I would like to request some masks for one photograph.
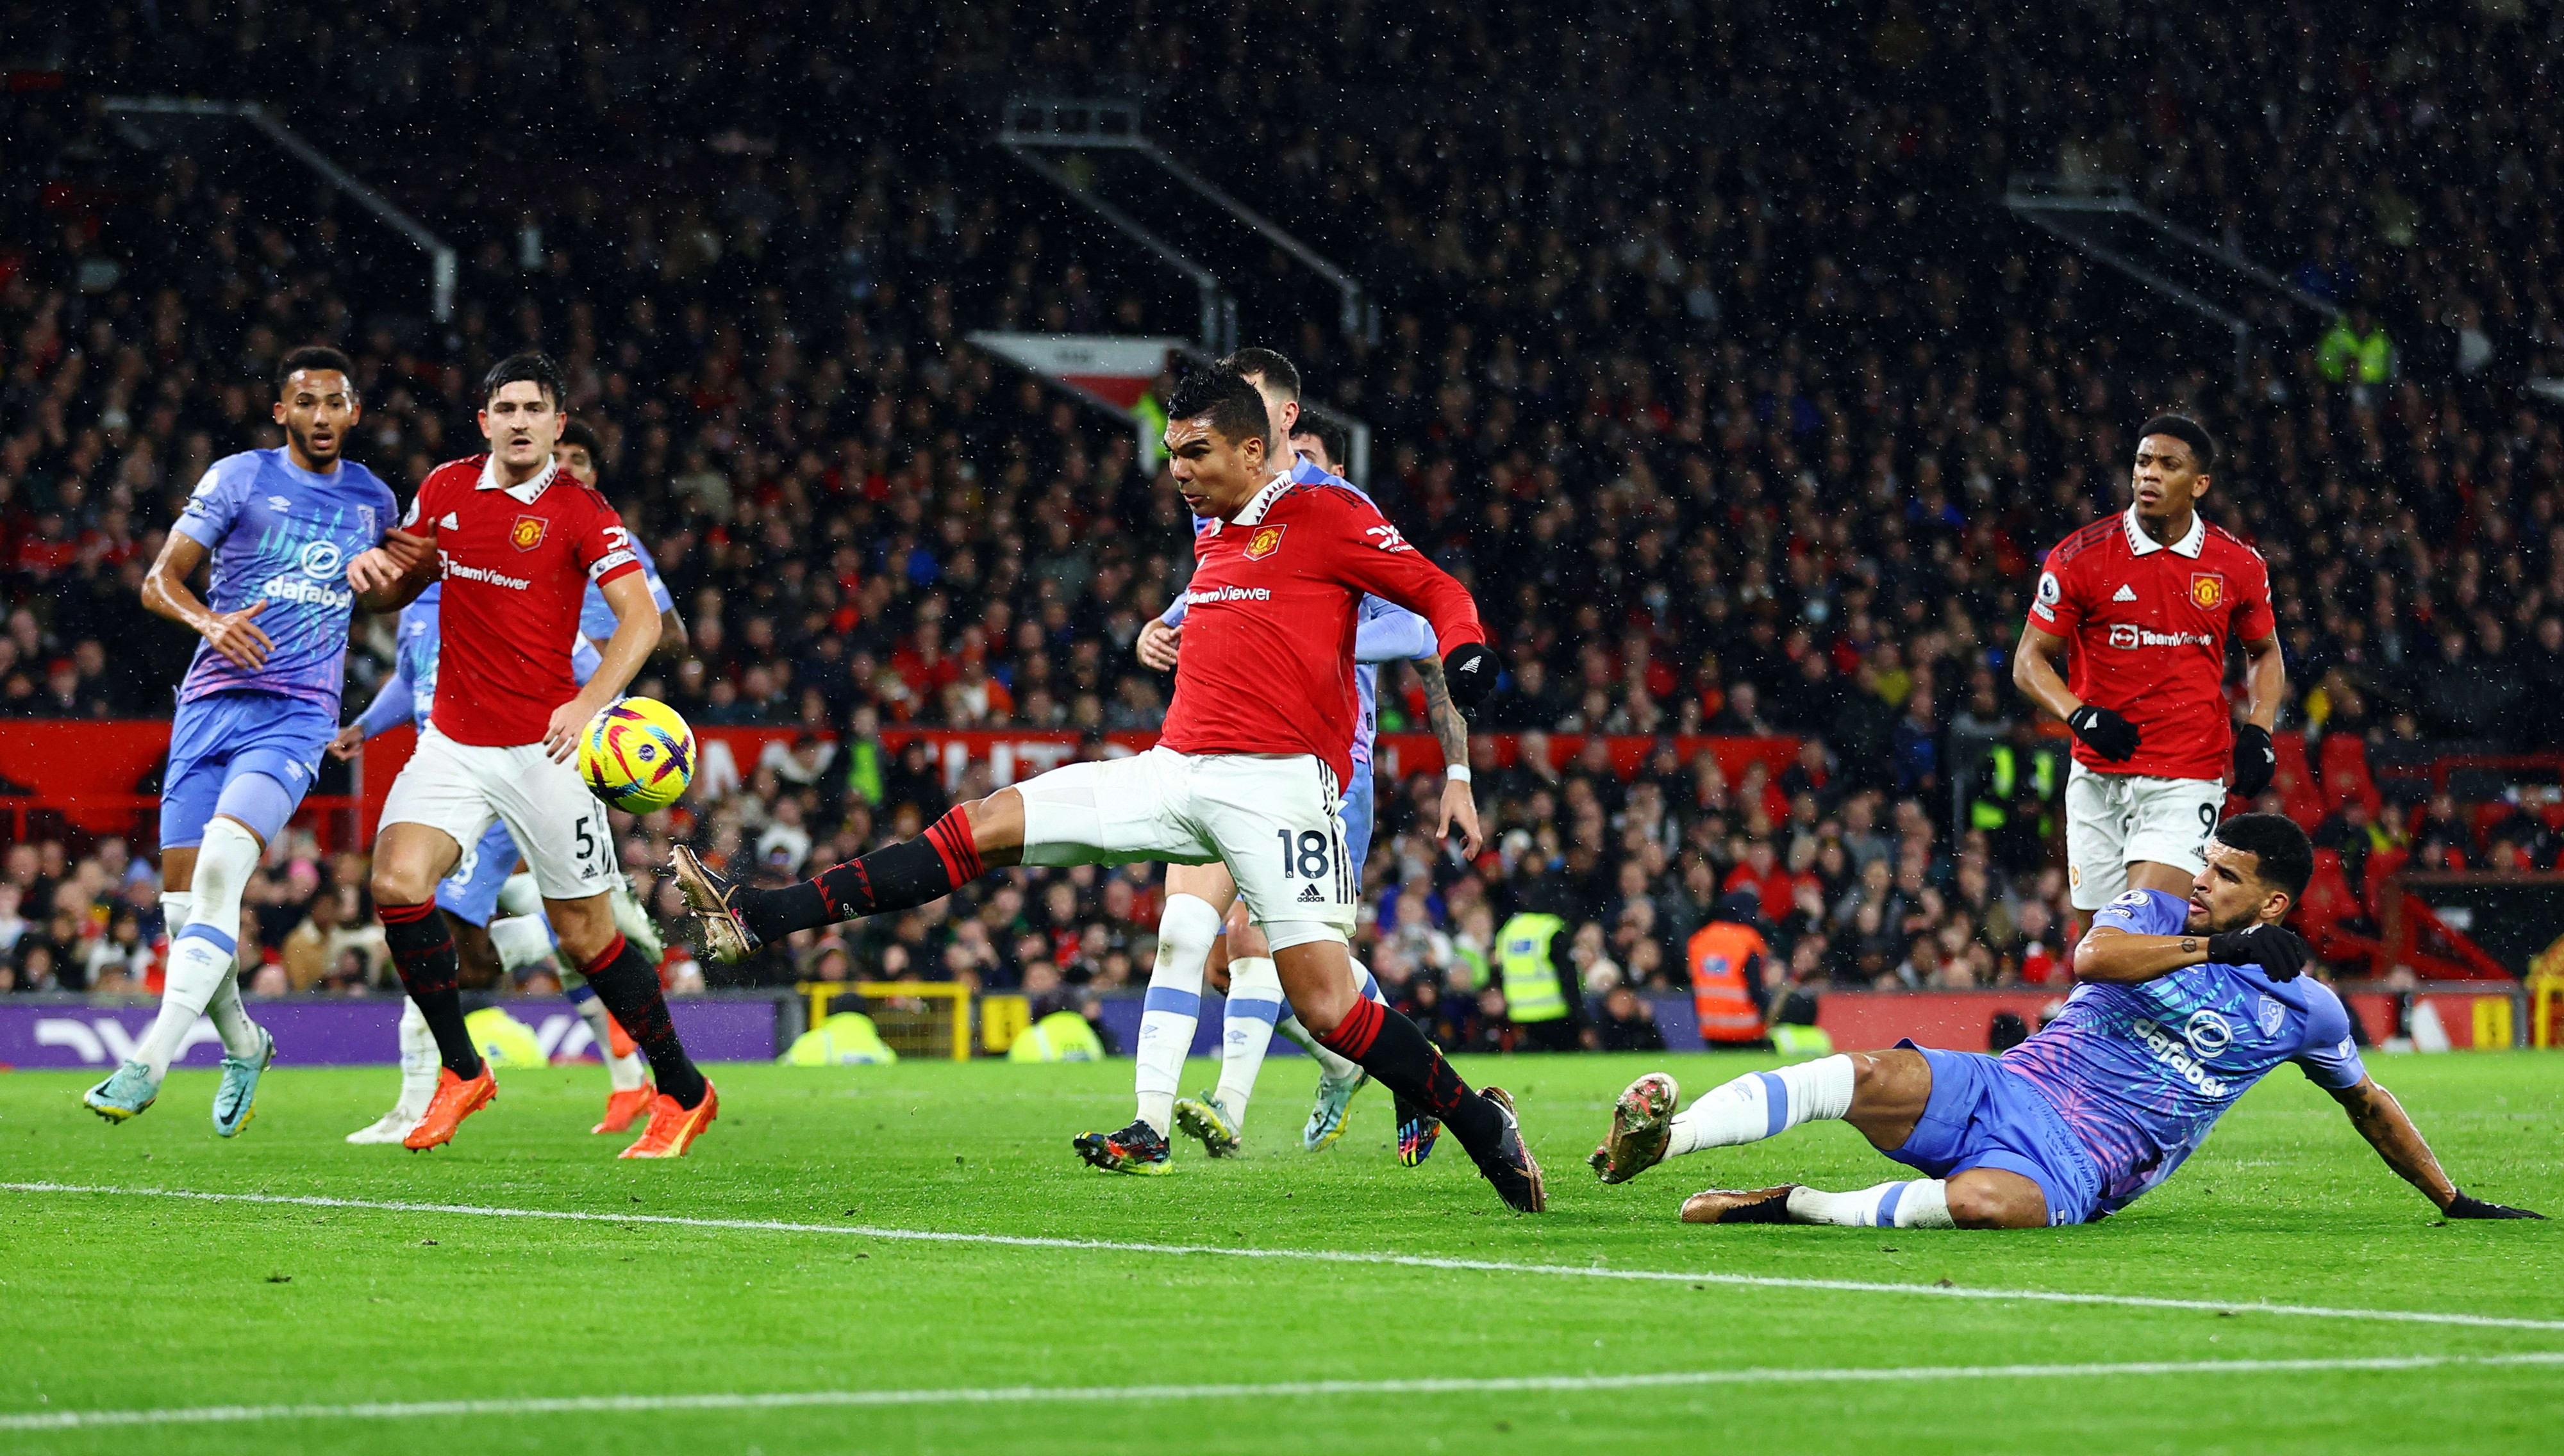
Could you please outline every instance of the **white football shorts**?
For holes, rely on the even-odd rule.
[[[2223,781],[2094,772],[2078,761],[2071,766],[2064,795],[2071,901],[2076,910],[2099,911],[2127,890],[2126,866],[2133,862],[2161,862],[2195,875],[2205,866],[2205,846],[2219,822],[2228,793]]]
[[[1269,931],[1288,922],[1312,922],[1349,933],[1355,923],[1357,867],[1347,861],[1338,787],[1326,762],[1311,754],[1185,754],[1159,746],[1129,757],[1067,764],[1014,785],[1026,806],[1023,864],[1041,866],[1151,862],[1226,864],[1255,922]]]
[[[494,820],[506,823],[543,898],[572,902],[608,892],[617,877],[616,854],[607,810],[586,787],[573,764],[552,762],[541,744],[492,746],[459,744],[431,726],[420,736],[416,750],[388,791],[381,823],[419,823],[445,832],[468,854],[476,848]]]

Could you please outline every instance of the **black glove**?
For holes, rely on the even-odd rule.
[[[2470,1196],[2458,1190],[2451,1203],[2445,1210],[2445,1217],[2452,1219],[2545,1219],[2545,1215],[2526,1209],[2486,1202]]]
[[[1444,656],[1443,665],[1447,690],[1454,705],[1464,711],[1475,709],[1494,689],[1499,668],[1494,654],[1481,643],[1463,643]]]
[[[2247,799],[2255,798],[2268,787],[2275,769],[2275,752],[2271,732],[2254,725],[2246,724],[2236,729],[2230,793]]]
[[[2257,964],[2274,980],[2287,980],[2299,974],[2313,957],[2306,940],[2279,925],[2263,924],[2247,930],[2211,935],[2207,946],[2210,961],[2232,965]]]
[[[2066,719],[2070,728],[2079,739],[2107,761],[2123,761],[2137,752],[2140,741],[2140,730],[2117,712],[2097,705],[2085,704]]]

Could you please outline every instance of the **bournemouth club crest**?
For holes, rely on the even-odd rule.
[[[1282,525],[1265,525],[1257,529],[1251,537],[1243,553],[1247,560],[1261,560],[1274,554],[1278,549],[1287,527]]]
[[[2221,573],[2193,573],[2190,582],[2190,597],[2196,607],[2203,609],[2213,609],[2222,603],[2224,595],[2224,581]]]
[[[513,521],[509,534],[510,543],[520,550],[532,550],[543,540],[547,522],[541,518],[528,515],[522,515]]]

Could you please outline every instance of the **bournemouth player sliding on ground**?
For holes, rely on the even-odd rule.
[[[1066,765],[952,811],[918,839],[886,847],[797,885],[769,891],[728,885],[680,847],[673,867],[712,953],[729,960],[795,931],[931,903],[994,867],[1223,862],[1268,940],[1285,996],[1320,1041],[1443,1121],[1509,1206],[1528,1213],[1546,1206],[1543,1182],[1503,1091],[1472,1092],[1412,1023],[1358,994],[1347,945],[1356,902],[1338,811],[1358,710],[1352,668],[1359,601],[1368,592],[1415,610],[1432,623],[1455,700],[1473,704],[1491,684],[1496,668],[1468,592],[1412,548],[1364,499],[1341,487],[1297,485],[1261,394],[1235,371],[1209,368],[1183,379],[1171,396],[1166,440],[1177,486],[1195,516],[1215,522],[1198,536],[1174,704],[1158,746],[1133,757]]]
[[[2230,791],[2248,800],[2266,788],[2276,759],[2270,734],[2285,683],[2264,562],[2249,546],[2197,515],[2215,464],[2215,442],[2196,421],[2166,414],[2142,427],[2133,474],[2134,502],[2126,512],[2085,526],[2047,553],[2015,661],[2014,682],[2027,696],[2066,721],[2077,738],[2066,793],[2070,891],[2075,909],[2096,912],[2130,889],[2185,896],[2204,865],[2203,852]],[[2246,724],[2236,729],[2223,688],[2230,640],[2241,641],[2248,666]],[[2070,678],[2058,676],[2054,659],[2070,649]]]
[[[529,866],[561,948],[650,1061],[657,1087],[647,1128],[623,1157],[678,1157],[718,1115],[716,1095],[680,1046],[652,963],[616,930],[608,896],[617,876],[609,819],[569,763],[584,724],[618,696],[658,640],[661,616],[617,513],[553,461],[561,425],[559,372],[542,354],[522,354],[503,361],[487,375],[480,421],[492,453],[442,465],[421,484],[402,535],[433,547],[421,566],[406,571],[395,553],[370,550],[349,563],[349,581],[376,611],[404,605],[441,577],[441,649],[431,726],[390,789],[373,853],[372,889],[400,976],[435,1038],[443,1065],[428,1110],[402,1142],[413,1150],[437,1145],[496,1095],[495,1081],[466,1030],[458,996],[455,939],[432,900],[437,886],[496,821],[504,823]],[[617,624],[583,689],[572,676],[583,589],[593,580],[603,592]]]
[[[1884,1154],[1927,1175],[1840,1194],[1799,1185],[1698,1192],[1683,1204],[1685,1222],[1829,1224],[1862,1227],[2019,1228],[2081,1223],[2113,1213],[2169,1177],[2255,1081],[2289,1063],[2330,1094],[2384,1161],[2452,1219],[2537,1219],[2541,1214],[2469,1197],[2451,1180],[2397,1101],[2365,1073],[2343,1004],[2328,985],[2299,973],[2311,957],[2305,942],[2281,925],[2313,870],[2308,835],[2281,815],[2249,813],[2225,821],[2207,849],[2207,865],[2183,897],[2139,888],[2114,899],[2073,953],[2076,986],[2057,1019],[2003,1056],[1915,1047],[1835,1056],[1736,1078],[1679,1113],[1673,1077],[1651,1072],[1621,1094],[1610,1133],[1591,1160],[1605,1183],[1624,1182],[1666,1157],[1761,1141],[1815,1119],[1847,1121]]]

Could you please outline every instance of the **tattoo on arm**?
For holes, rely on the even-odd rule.
[[[2186,936],[2181,940],[2180,947],[2182,953],[2186,955],[2198,952],[2198,942],[2196,938]]]
[[[1428,722],[1439,742],[1446,764],[1468,763],[1468,724],[1450,698],[1444,671],[1439,661],[1418,658],[1415,664],[1425,695]]]

